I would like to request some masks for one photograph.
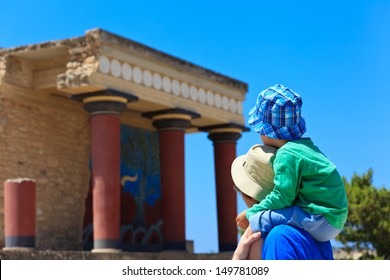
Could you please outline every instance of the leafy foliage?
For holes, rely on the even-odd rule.
[[[349,210],[347,223],[338,238],[344,245],[347,250],[356,250],[363,253],[362,258],[367,259],[371,259],[375,258],[372,252],[376,251],[377,258],[390,259],[390,191],[382,187],[381,189],[375,188],[372,184],[372,178],[373,172],[371,168],[369,171],[361,176],[354,174],[350,183],[344,178],[345,185],[349,204]]]

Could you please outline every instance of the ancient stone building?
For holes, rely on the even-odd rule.
[[[36,249],[113,251],[117,250],[142,251],[185,250],[184,177],[184,134],[189,133],[207,133],[214,148],[218,217],[219,251],[234,250],[237,236],[235,221],[236,211],[236,195],[231,190],[230,165],[236,154],[236,142],[245,129],[242,106],[247,89],[247,84],[225,76],[100,29],[87,31],[82,37],[0,50],[0,182],[14,178],[33,178],[36,183],[36,222],[35,245]],[[0,246],[5,247],[3,186],[0,188]]]

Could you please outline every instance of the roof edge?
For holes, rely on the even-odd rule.
[[[164,63],[166,63],[178,69],[188,71],[194,74],[205,76],[216,82],[228,85],[240,90],[247,92],[248,90],[248,84],[239,80],[235,79],[212,70],[207,69],[191,62],[187,61],[166,53],[124,37],[107,31],[100,28],[97,28],[86,31],[86,35],[93,37],[101,42],[114,45],[117,45],[123,48],[128,49],[138,54],[152,58]]]

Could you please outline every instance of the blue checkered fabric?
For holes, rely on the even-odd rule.
[[[280,84],[277,84],[264,90],[258,95],[255,108],[250,109],[248,123],[256,132],[269,137],[284,140],[291,140],[300,138],[306,131],[305,119],[301,116],[302,100],[300,96],[292,90]]]

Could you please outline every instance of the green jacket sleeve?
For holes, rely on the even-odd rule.
[[[274,187],[272,191],[261,201],[257,204],[254,205],[246,211],[246,217],[248,218],[254,214],[260,211],[281,209],[292,205],[296,197],[299,184],[300,170],[300,160],[292,154],[283,152],[284,151],[279,150],[277,154],[273,163],[273,167],[275,174],[274,183]]]

